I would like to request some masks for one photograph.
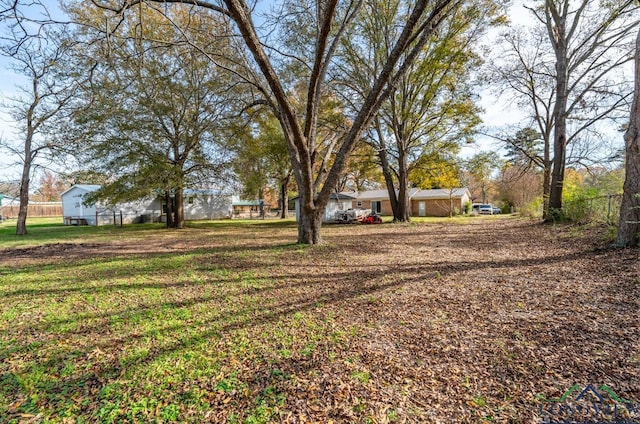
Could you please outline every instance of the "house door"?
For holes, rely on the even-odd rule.
[[[372,212],[380,214],[381,212],[381,201],[371,201],[371,208]]]
[[[426,215],[426,202],[424,201],[419,201],[418,204],[418,216],[423,217],[427,216]]]

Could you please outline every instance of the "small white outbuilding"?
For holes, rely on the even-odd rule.
[[[109,207],[98,202],[91,204],[86,202],[86,196],[102,187],[99,185],[76,184],[61,194],[63,210],[63,217],[65,225],[99,225],[119,223],[150,222],[155,218],[157,219],[160,215],[162,206],[159,200],[154,198],[141,199],[136,201],[123,203]]]
[[[80,224],[96,225],[96,214],[99,209],[94,205],[85,205],[85,199],[86,195],[99,189],[100,185],[91,185],[77,184],[64,191],[61,195],[63,210],[63,215],[64,223],[68,225],[82,225]]]
[[[162,197],[150,197],[108,206],[104,205],[99,202],[95,204],[86,204],[86,196],[102,187],[98,185],[92,185],[76,184],[61,194],[62,199],[64,223],[68,225],[102,225],[109,224],[154,222],[163,221],[163,216],[166,212],[166,204]],[[186,220],[203,220],[227,218],[231,217],[233,196],[217,190],[202,190],[184,189],[184,214]]]
[[[347,210],[353,208],[353,203],[356,198],[350,194],[344,193],[332,193],[325,209],[323,216],[322,221],[326,223],[335,222],[336,218],[336,212]],[[296,220],[299,221],[301,213],[300,208],[300,197],[293,198],[295,202]]]

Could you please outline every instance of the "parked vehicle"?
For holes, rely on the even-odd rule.
[[[494,213],[493,210],[493,206],[490,204],[482,204],[480,205],[479,206],[479,214],[487,214],[491,215]]]
[[[471,214],[474,215],[480,215],[478,214],[488,215],[501,214],[501,209],[498,207],[491,204],[486,204],[474,203],[471,207]]]

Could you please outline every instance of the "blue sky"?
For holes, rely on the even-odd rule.
[[[8,100],[19,96],[20,92],[19,87],[27,86],[28,80],[23,76],[15,73],[11,68],[11,60],[4,56],[0,55],[0,94],[3,103],[9,102]],[[0,105],[0,139],[14,143],[20,141],[20,134],[16,132],[15,125],[6,108]],[[20,179],[21,165],[9,166],[16,161],[16,158],[9,157],[7,151],[0,151],[0,181]],[[64,19],[64,15],[60,9],[57,1],[51,0],[43,0],[43,4],[48,8],[48,11],[54,19]],[[45,19],[42,7],[35,5],[28,7],[20,8],[23,13],[31,18],[38,19]],[[0,29],[4,35],[7,30],[3,25]]]
[[[480,105],[486,110],[483,119],[486,125],[496,127],[523,122],[526,117],[521,111],[516,110],[506,101],[498,101],[495,96],[488,92],[483,92]],[[4,99],[17,95],[17,86],[25,84],[26,80],[8,69],[9,64],[6,58],[0,57],[0,93]],[[474,144],[462,146],[462,157],[468,157],[481,151],[498,149],[496,142],[486,137],[477,137]],[[11,179],[19,179],[21,167],[8,165],[16,160],[9,158],[5,152],[0,152],[0,181],[5,181]],[[522,0],[515,0],[510,11],[510,19],[514,24],[525,25],[532,23],[529,12],[522,5]],[[12,123],[5,111],[0,108],[0,136],[4,140],[19,140],[18,136],[12,128]],[[59,9],[56,5],[52,11],[58,19],[63,19]],[[266,7],[273,3],[265,1],[260,4]],[[44,1],[49,6],[54,1]],[[492,38],[491,32],[487,37]]]

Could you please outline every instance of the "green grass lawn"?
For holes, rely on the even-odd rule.
[[[106,225],[100,226],[67,226],[63,224],[61,217],[37,217],[27,219],[27,228],[28,234],[24,236],[16,236],[16,219],[10,219],[0,223],[0,248],[7,248],[37,246],[45,244],[58,243],[107,242],[121,240],[134,240],[158,233],[162,234],[165,229],[165,224],[132,224],[121,226]],[[243,220],[221,220],[219,221],[198,221],[188,222],[187,226],[193,228],[219,228],[227,226],[270,225],[274,226],[291,225],[292,220],[277,221]]]
[[[120,240],[130,240],[145,237],[150,234],[164,231],[164,224],[132,224],[121,227],[109,225],[99,226],[64,226],[61,217],[36,217],[27,219],[27,226],[28,234],[24,236],[15,236],[16,219],[6,220],[0,224],[0,248],[8,248],[37,246],[50,243],[65,243],[106,242]],[[187,227],[195,229],[211,229],[233,227],[261,227],[278,228],[291,227],[295,225],[294,217],[282,220],[278,219],[261,220],[257,219],[248,220],[188,221]],[[452,224],[466,224],[477,220],[498,219],[497,216],[458,216],[451,218],[417,217],[413,218],[413,224],[445,223]],[[390,223],[392,219],[391,217],[383,217],[383,222]]]
[[[306,255],[308,250],[289,243],[249,250],[233,246],[233,237],[248,237],[269,227],[294,229],[292,221],[242,221],[196,222],[184,231],[168,231],[157,225],[131,225],[123,227],[66,227],[50,219],[29,221],[29,236],[16,237],[11,221],[0,226],[0,249],[16,252],[27,250],[36,262],[0,265],[0,332],[0,422],[15,422],[38,417],[55,423],[70,419],[80,422],[146,422],[201,421],[214,404],[219,406],[217,421],[268,422],[284,402],[277,386],[297,378],[285,370],[281,362],[309,358],[316,349],[337,350],[345,336],[333,327],[331,316],[319,318],[306,310],[265,295],[283,284],[253,270],[226,268],[223,263],[250,255],[265,255],[272,260]],[[186,240],[201,245],[193,249],[184,247],[178,252],[105,253],[110,243],[135,244],[146,250],[144,243],[182,243]],[[49,258],[46,254],[72,242],[80,247],[68,256]],[[202,247],[209,237],[226,237],[224,246]],[[82,252],[85,243],[100,244],[93,255]],[[224,413],[226,404],[235,405],[242,413]],[[259,368],[261,373],[252,377],[261,381],[246,380]],[[38,246],[50,245],[49,250],[40,252]],[[221,262],[213,259],[221,255],[227,259]]]
[[[37,246],[48,243],[64,243],[73,242],[78,243],[90,240],[108,241],[117,239],[124,235],[142,233],[163,228],[162,224],[126,225],[122,227],[106,226],[67,226],[63,224],[61,217],[27,218],[27,236],[16,236],[16,219],[9,219],[0,224],[0,248]]]

